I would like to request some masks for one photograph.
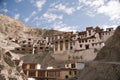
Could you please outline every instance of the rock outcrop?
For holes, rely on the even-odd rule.
[[[0,48],[0,80],[26,80],[23,73],[20,65],[15,65],[15,63],[12,59],[11,55],[8,53],[6,53],[6,51],[4,49]]]
[[[109,39],[108,40],[106,44],[107,45],[103,47],[98,54],[95,60],[91,62],[87,63],[86,64],[85,70],[84,68],[79,75],[79,80],[120,80],[120,48],[119,50],[120,46],[120,27],[119,25],[115,32],[113,36]]]

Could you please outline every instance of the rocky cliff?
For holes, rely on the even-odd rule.
[[[9,52],[5,52],[7,51],[1,48],[0,49],[0,80],[25,80],[25,78],[20,66],[21,66],[18,61],[18,65],[16,65],[14,61],[13,62],[12,57]]]
[[[82,80],[120,80],[120,48],[119,50],[120,46],[120,27],[119,25],[115,32],[113,36],[109,39],[108,40],[106,44],[107,45],[103,47],[98,54],[95,60],[91,62],[87,63],[86,64],[85,70],[84,68],[79,75],[79,79]]]

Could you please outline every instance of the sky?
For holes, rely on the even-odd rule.
[[[63,31],[82,31],[86,29],[86,27],[91,27],[91,26],[95,27],[98,26],[102,28],[113,27],[120,25],[120,0],[0,0],[0,13],[3,14],[7,15],[15,19],[19,20],[23,23],[29,26],[34,27],[46,29],[53,29]]]

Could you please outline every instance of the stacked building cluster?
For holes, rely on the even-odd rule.
[[[100,49],[104,46],[106,41],[109,37],[113,35],[114,31],[114,29],[112,28],[108,28],[105,30],[98,27],[95,28],[91,27],[87,27],[85,31],[73,33],[74,32],[64,32],[60,34],[52,34],[52,36],[43,36],[38,38],[32,37],[31,37],[24,39],[20,39],[8,38],[8,40],[9,40],[16,43],[20,45],[19,47],[15,47],[15,49],[13,51],[17,53],[27,54],[37,54],[47,52],[45,53],[50,53],[54,55],[59,54],[64,54],[68,53],[70,54],[80,52],[91,49]],[[41,69],[41,65],[37,63],[23,63],[22,66],[23,71],[25,74],[27,78],[33,78],[37,80],[71,80],[75,80],[77,79],[77,75],[81,69],[83,69],[85,65],[84,62],[83,63],[82,60],[79,62],[75,61],[75,62],[66,63],[64,68],[59,68],[45,69]],[[80,59],[82,59],[82,56],[80,56]],[[77,57],[79,57],[78,54]],[[88,53],[87,54],[88,56]]]
[[[16,41],[20,46],[21,47],[16,47],[14,51],[17,52],[22,53],[26,53],[35,54],[41,52],[46,52],[44,51],[51,52],[53,53],[51,54],[60,54],[64,53],[68,51],[79,51],[89,49],[102,48],[104,46],[105,42],[109,37],[113,35],[114,31],[114,29],[112,28],[108,28],[105,30],[98,27],[94,28],[92,27],[88,27],[87,26],[86,31],[76,32],[77,33],[69,32],[64,32],[60,34],[56,35],[56,34],[51,35],[53,36],[45,36],[37,38],[28,38],[20,40],[15,40],[11,38],[9,38],[9,40],[14,41]]]

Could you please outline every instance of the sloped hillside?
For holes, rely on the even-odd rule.
[[[55,68],[62,67],[64,67],[65,60],[64,62],[62,61],[57,61],[50,55],[52,54],[47,53],[43,52],[45,53],[34,55],[32,54],[23,56],[22,58],[21,56],[21,60],[23,60],[23,62],[28,63],[32,62],[33,63],[38,63],[42,65],[41,67],[44,68],[48,68],[46,67],[51,66]],[[29,57],[29,58],[28,59],[28,57]]]
[[[50,30],[43,29],[37,28],[33,28],[29,26],[24,25],[24,24],[19,21],[5,15],[1,14],[0,15],[0,37],[6,37],[7,36],[19,38],[34,37],[46,36],[47,35],[48,36],[52,34],[57,34],[62,33],[60,31]]]
[[[85,68],[79,75],[79,80],[120,80],[120,64],[114,63],[108,63],[94,62],[90,62],[92,63],[87,63]]]
[[[27,30],[27,26],[26,28],[25,25],[18,21],[9,17],[2,14],[0,14],[0,33],[5,35],[3,36],[6,37],[4,36],[18,37],[24,37],[25,36],[23,32],[23,30]]]
[[[86,64],[85,70],[84,68],[79,75],[79,80],[120,80],[120,48],[119,50],[120,46],[120,26],[118,26],[118,27],[115,32],[115,33],[107,42],[106,46],[103,47],[98,54],[95,60],[96,61],[94,61],[87,63]]]

